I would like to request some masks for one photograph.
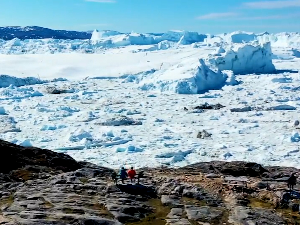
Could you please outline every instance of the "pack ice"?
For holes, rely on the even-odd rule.
[[[299,122],[299,93],[300,70],[299,47],[300,39],[298,33],[262,34],[235,32],[229,34],[211,35],[185,31],[170,31],[163,33],[123,33],[115,31],[94,31],[91,39],[81,40],[52,39],[10,40],[0,40],[0,74],[9,74],[0,76],[0,138],[20,145],[47,148],[68,154],[79,160],[84,160],[106,166],[117,168],[123,165],[139,167],[164,165],[174,167],[187,165],[201,161],[220,160],[235,160],[252,161],[267,165],[282,165],[299,167]]]
[[[173,91],[179,94],[197,94],[210,90],[217,90],[222,88],[226,83],[228,76],[225,70],[231,70],[234,74],[271,73],[275,73],[275,67],[272,62],[272,53],[270,43],[268,43],[261,45],[255,45],[245,44],[232,47],[226,51],[221,51],[218,49],[216,54],[210,54],[205,58],[195,59],[188,59],[166,69],[158,71],[152,75],[141,81],[141,90],[152,90],[157,89],[163,91]]]

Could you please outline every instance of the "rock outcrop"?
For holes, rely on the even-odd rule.
[[[0,173],[5,174],[10,174],[12,179],[22,177],[22,171],[24,176],[29,175],[30,171],[37,174],[41,173],[42,171],[49,172],[66,172],[73,171],[82,167],[81,165],[68,155],[61,153],[57,153],[49,150],[45,150],[37,148],[31,147],[24,147],[20,146],[4,141],[0,141],[1,156],[0,159]]]
[[[258,164],[249,162],[223,162],[219,161],[200,163],[177,169],[167,168],[143,168],[144,175],[139,184],[134,183],[116,184],[109,178],[114,170],[95,165],[87,162],[77,162],[69,156],[42,149],[21,147],[0,140],[0,146],[3,153],[1,158],[0,205],[0,224],[13,225],[26,224],[72,224],[81,225],[95,224],[99,225],[144,224],[188,225],[197,224],[280,224],[295,224],[300,220],[300,216],[294,212],[299,210],[299,185],[296,185],[294,190],[286,192],[286,183],[291,173],[299,173],[300,171],[294,168],[272,167],[264,167]]]

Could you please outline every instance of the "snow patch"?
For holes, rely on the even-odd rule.
[[[34,90],[33,87],[16,87],[11,85],[7,88],[1,88],[0,91],[0,99],[2,100],[4,100],[15,99],[13,100],[22,99],[34,97],[39,97],[44,95],[38,91]]]

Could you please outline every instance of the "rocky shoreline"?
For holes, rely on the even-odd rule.
[[[210,162],[200,163],[177,169],[165,168],[143,168],[145,175],[140,184],[114,184],[110,177],[114,170],[83,162],[77,162],[69,156],[43,149],[22,147],[0,140],[0,146],[2,153],[0,160],[0,224],[12,225],[23,224],[66,224],[137,225],[151,224],[158,225],[187,225],[242,224],[249,225],[272,224],[276,225],[285,224],[300,224],[299,207],[299,185],[295,186],[294,191],[288,192],[286,181],[292,173],[299,173],[299,169],[284,167],[264,167],[256,163],[244,162]]]

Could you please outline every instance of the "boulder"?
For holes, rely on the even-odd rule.
[[[212,135],[213,134],[209,133],[205,130],[198,132],[197,137],[197,138],[202,139],[210,138]]]
[[[51,87],[46,87],[46,92],[50,94],[59,94],[68,93],[72,93],[75,91],[72,88],[64,86],[62,87],[57,87],[49,86]]]

